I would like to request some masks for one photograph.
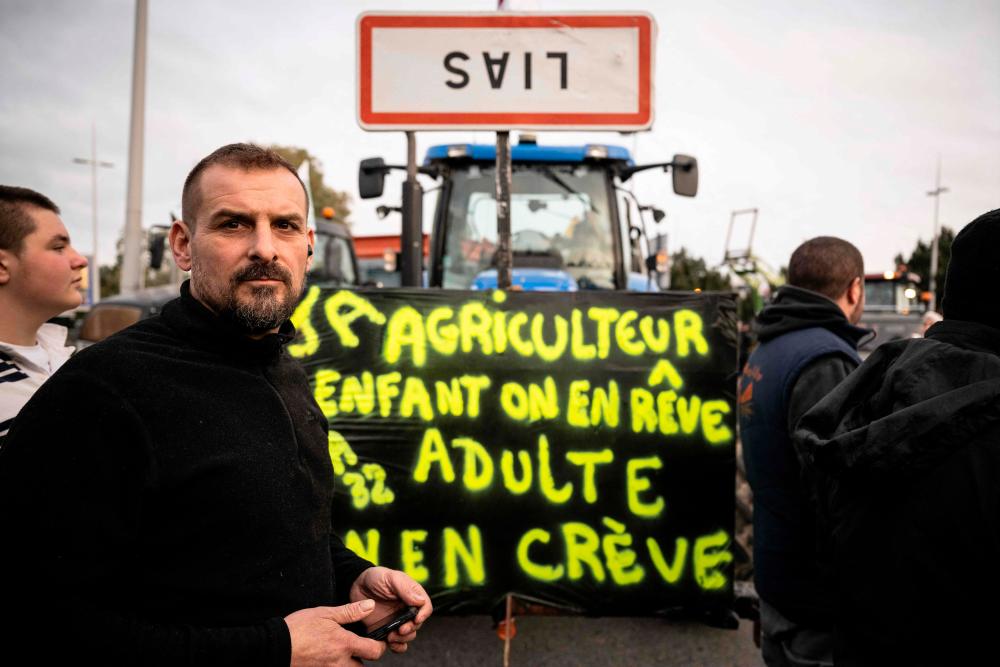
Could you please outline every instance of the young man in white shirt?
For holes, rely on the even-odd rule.
[[[44,195],[26,188],[0,185],[0,447],[16,415],[46,379],[69,358],[73,348],[65,346],[67,329],[46,321],[81,304],[82,270],[87,267],[87,260],[71,246],[68,231],[59,216],[59,208]]]

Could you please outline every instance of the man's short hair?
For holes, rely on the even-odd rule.
[[[309,200],[306,189],[293,166],[276,151],[249,143],[235,143],[220,147],[197,163],[188,175],[185,181],[182,194],[182,218],[187,224],[193,235],[195,224],[195,214],[201,203],[200,191],[198,187],[201,174],[210,166],[217,165],[245,170],[270,170],[282,168],[287,169],[302,186],[307,205]]]
[[[788,284],[819,293],[833,300],[840,298],[847,290],[854,279],[864,275],[864,265],[861,253],[853,244],[836,237],[823,236],[811,239],[800,245],[792,254],[788,270]]]
[[[58,215],[61,211],[49,198],[35,191],[23,187],[0,185],[0,249],[19,254],[23,246],[24,239],[36,230],[36,225],[30,213],[30,207],[36,207],[48,210]]]

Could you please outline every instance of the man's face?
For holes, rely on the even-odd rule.
[[[308,264],[307,247],[314,244],[313,232],[307,228],[305,195],[299,181],[286,169],[248,170],[212,165],[203,172],[199,181],[200,201],[195,220],[176,223],[171,232],[171,245],[180,268],[191,271],[191,294],[222,317],[231,320],[254,336],[273,331],[292,314],[303,291]]]
[[[60,217],[55,213],[39,207],[28,205],[26,210],[35,223],[35,230],[25,238],[20,252],[0,251],[3,255],[5,286],[25,306],[47,318],[79,306],[82,301],[82,270],[87,267],[87,260],[70,245],[69,235]]]

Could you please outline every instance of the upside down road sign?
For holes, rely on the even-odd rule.
[[[358,76],[358,121],[365,130],[544,129],[647,130],[653,122],[653,73],[656,27],[653,17],[645,13],[552,15],[515,13],[485,14],[415,14],[363,13],[357,20]]]

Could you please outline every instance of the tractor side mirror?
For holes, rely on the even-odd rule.
[[[162,267],[165,249],[165,243],[166,237],[161,234],[151,235],[148,246],[149,254],[149,269],[158,270]]]
[[[698,167],[696,158],[689,156],[675,153],[672,163],[673,190],[677,195],[691,197],[696,196],[698,188]]]
[[[147,246],[149,253],[149,261],[148,268],[155,270],[159,270],[162,266],[165,253],[167,236],[171,227],[163,225],[153,225],[149,230],[147,234]],[[176,219],[171,214],[172,221]]]
[[[388,170],[383,159],[379,157],[365,159],[360,162],[358,177],[359,194],[362,199],[367,199],[376,198],[382,196],[384,189],[384,185],[385,175]]]

